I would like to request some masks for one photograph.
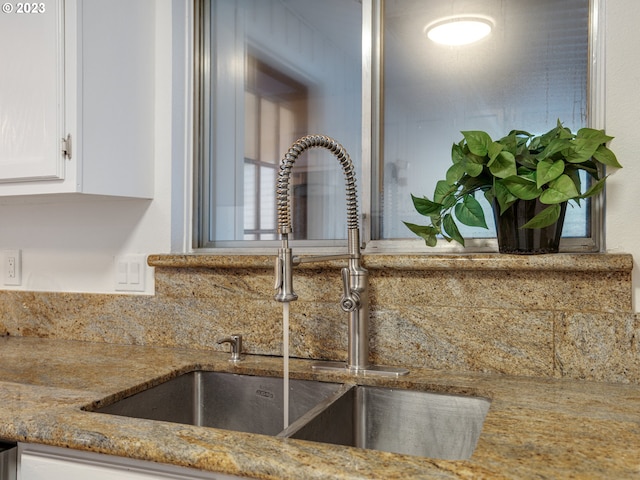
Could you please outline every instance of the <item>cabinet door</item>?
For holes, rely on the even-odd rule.
[[[30,444],[19,444],[18,459],[18,471],[17,480],[152,480],[239,480],[246,477],[240,477],[151,462],[54,447]]]
[[[21,457],[21,464],[19,476],[19,480],[82,480],[86,479],[99,480],[144,480],[164,478],[156,474],[139,471],[129,471],[102,464],[98,464],[74,462],[68,459],[47,456],[43,456],[26,453]]]
[[[45,0],[27,3],[10,1],[3,3],[0,15],[0,106],[0,182],[9,182],[64,178],[65,159],[62,152],[62,142],[64,123],[63,75],[64,69],[63,27],[64,21],[63,0]]]

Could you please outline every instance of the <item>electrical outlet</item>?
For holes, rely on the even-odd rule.
[[[146,255],[125,255],[115,257],[115,290],[119,291],[145,292],[146,261]]]
[[[22,267],[21,250],[5,250],[4,255],[4,285],[21,285],[22,281]]]

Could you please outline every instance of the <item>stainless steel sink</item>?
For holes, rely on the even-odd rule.
[[[149,389],[93,411],[130,417],[164,421],[270,435],[277,435],[283,428],[284,405],[283,378],[242,375],[217,372],[195,371],[177,377]],[[340,388],[340,384],[300,380],[289,380],[289,421],[293,422]]]
[[[109,405],[91,410],[96,412],[270,435],[443,459],[468,459],[475,449],[491,401],[483,398],[440,394],[418,391],[301,380],[290,380],[289,427],[283,430],[283,380],[279,378],[199,371],[195,371],[178,377]]]
[[[453,460],[470,458],[475,449],[490,403],[488,399],[483,398],[449,395],[415,391],[362,386],[354,386],[342,395],[337,395],[327,401],[325,406],[309,413],[290,426],[282,435],[293,438],[406,454]]]

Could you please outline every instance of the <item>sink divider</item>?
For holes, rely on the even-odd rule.
[[[342,398],[357,386],[354,384],[342,384],[333,394],[314,406],[277,435],[277,437],[288,438],[295,434],[312,420]]]
[[[203,381],[201,371],[194,371],[195,380],[193,383],[193,421],[194,425],[199,426],[204,426],[203,415],[203,409],[201,408],[204,402],[204,397],[202,385]]]

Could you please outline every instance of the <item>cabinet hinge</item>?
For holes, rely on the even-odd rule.
[[[62,138],[62,151],[63,157],[70,160],[72,157],[72,139],[71,134],[67,134],[66,138]]]

